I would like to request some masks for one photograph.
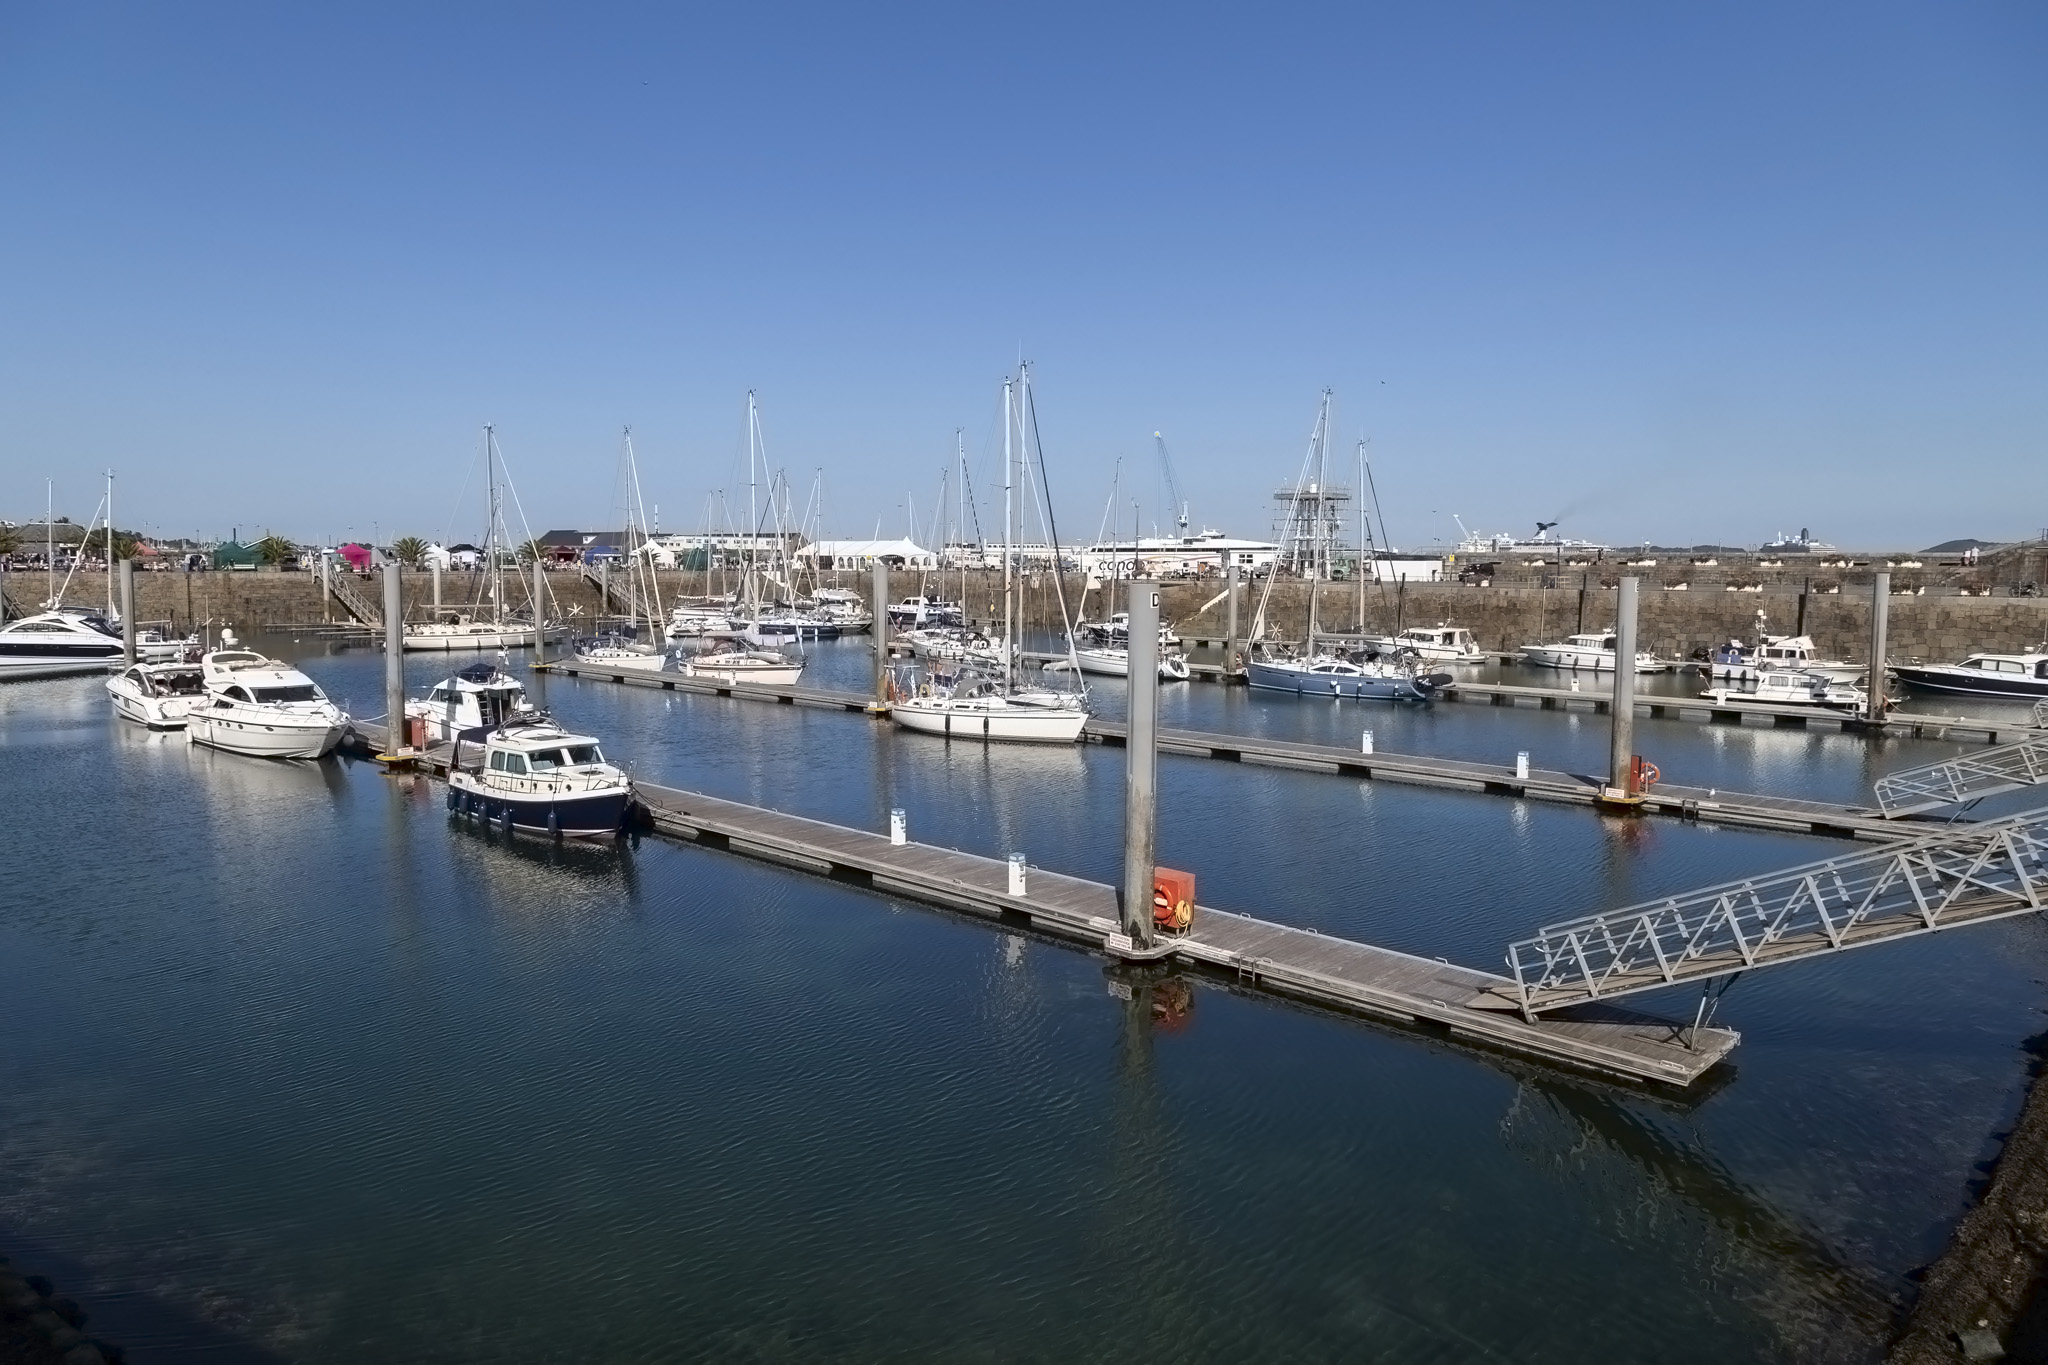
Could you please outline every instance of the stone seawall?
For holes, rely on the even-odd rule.
[[[1752,638],[1760,609],[1771,633],[1793,633],[1802,624],[1824,654],[1855,659],[1867,649],[1870,607],[1868,583],[1833,593],[1804,593],[1791,584],[1755,592],[1666,590],[1645,582],[1639,597],[1641,645],[1663,657],[1679,657],[1730,638]],[[1610,627],[1616,592],[1591,580],[1557,587],[1439,584],[1367,585],[1362,599],[1365,628],[1374,632],[1445,622],[1470,628],[1486,648],[1504,650],[1578,631]],[[337,603],[324,608],[317,578],[309,573],[260,572],[138,573],[138,620],[172,620],[181,632],[196,620],[247,630],[348,620]],[[2014,651],[2040,645],[2048,635],[2048,598],[1937,596],[1893,596],[1889,605],[1890,654],[1896,659],[1954,659],[1975,650]],[[1240,585],[1239,634],[1248,633],[1260,599],[1265,596],[1269,638],[1300,639],[1307,629],[1311,584],[1285,581]],[[1225,626],[1220,584],[1189,581],[1166,584],[1162,611],[1186,636],[1219,638]],[[971,574],[965,592],[953,574],[942,589],[936,577],[892,574],[891,598],[915,594],[921,586],[965,602],[971,617],[984,622],[1000,614],[1000,576]],[[1338,583],[1314,588],[1317,617],[1324,631],[1352,631],[1361,613],[1357,586]],[[592,621],[600,614],[597,590],[572,572],[549,573],[550,592],[575,621]],[[1038,628],[1056,628],[1061,613],[1048,576],[1028,578],[1024,593],[1026,623]],[[663,601],[728,588],[734,579],[694,572],[661,574]],[[409,617],[421,619],[432,594],[429,575],[409,572],[403,579]],[[443,602],[451,607],[472,600],[470,581],[444,575]],[[6,585],[16,606],[28,607],[42,592],[39,577]],[[103,583],[74,584],[73,602],[103,602]],[[375,577],[349,580],[365,597],[379,601],[382,587]],[[1088,598],[1088,615],[1098,618],[1113,609],[1100,589]],[[850,590],[866,591],[866,574],[837,575]],[[1080,599],[1081,580],[1071,577],[1063,584],[1070,604]]]

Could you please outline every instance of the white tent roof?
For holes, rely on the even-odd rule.
[[[892,540],[820,540],[807,545],[796,552],[801,556],[815,558],[830,557],[836,560],[842,558],[864,559],[885,558],[899,558],[905,560],[932,560],[934,553],[917,546],[905,537]]]

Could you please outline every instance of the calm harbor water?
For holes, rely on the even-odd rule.
[[[1934,1257],[2020,1095],[2048,966],[2048,932],[2022,919],[1743,978],[1721,1008],[1745,1039],[1728,1074],[1693,1097],[1632,1093],[1184,978],[1148,985],[1080,952],[709,851],[663,844],[564,850],[451,825],[436,785],[349,762],[274,764],[210,753],[115,722],[96,679],[0,688],[0,796],[9,817],[0,954],[0,1250],[51,1269],[137,1361],[1072,1360],[1701,1361],[1876,1358],[1911,1271]],[[1161,758],[1161,860],[1199,873],[1203,901],[1484,967],[1536,923],[1849,850],[1851,846],[1169,757]],[[534,691],[642,777],[878,829],[902,806],[916,838],[1109,879],[1119,864],[1121,752],[951,746],[844,715],[545,678]],[[1354,743],[1369,725],[1379,748],[1591,770],[1604,762],[1606,726],[1597,718],[1445,704],[1425,711],[1291,701],[1190,684],[1167,689],[1164,723]],[[1674,780],[1856,800],[1876,773],[1957,752],[1954,745],[1644,720],[1639,744]],[[360,715],[382,712],[380,655],[306,655],[305,667]],[[863,686],[864,641],[818,649],[817,683]],[[415,691],[450,665],[408,658]],[[1689,1017],[1695,994],[1645,1002]]]

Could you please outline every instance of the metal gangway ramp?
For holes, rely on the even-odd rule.
[[[1972,802],[1988,796],[2048,782],[2048,732],[2018,742],[1991,748],[1958,758],[1886,775],[1873,786],[1882,815],[1889,819],[1925,812],[1947,806]]]
[[[357,621],[374,630],[381,630],[383,626],[382,612],[346,581],[341,573],[331,569],[318,575],[330,595]]]
[[[1545,927],[1533,937],[1509,945],[1507,956],[1523,1016],[1709,978],[2044,909],[2048,899],[2048,807],[1998,821],[1945,828],[1926,838],[1733,882]]]
[[[637,619],[647,618],[648,613],[631,573],[607,574],[588,563],[579,561],[579,570],[581,578],[598,591],[605,610],[609,611],[616,607],[623,609],[618,613]]]

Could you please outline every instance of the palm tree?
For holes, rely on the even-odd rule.
[[[18,528],[8,525],[0,525],[0,558],[10,556],[20,549],[22,541]]]
[[[275,566],[280,566],[297,558],[299,550],[288,540],[273,533],[266,536],[253,547],[258,557],[263,563]]]
[[[394,541],[391,548],[394,555],[399,561],[418,569],[428,549],[427,543],[416,536],[405,536]]]
[[[518,546],[517,553],[519,561],[524,564],[530,564],[548,557],[548,547],[536,538]]]

